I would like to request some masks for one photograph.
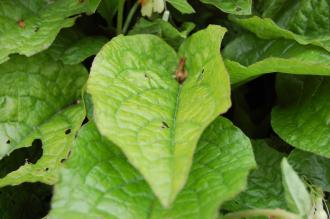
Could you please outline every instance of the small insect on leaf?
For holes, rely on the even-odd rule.
[[[187,78],[188,74],[187,70],[185,70],[185,58],[181,57],[183,58],[180,58],[179,64],[177,69],[175,73],[175,77],[179,84],[182,84],[185,80]]]
[[[24,19],[23,21],[22,19],[18,21],[18,24],[20,28],[25,28],[26,25]]]

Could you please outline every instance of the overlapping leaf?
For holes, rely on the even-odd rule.
[[[8,59],[10,54],[17,53],[28,56],[30,56],[48,48],[62,28],[72,26],[78,14],[86,12],[90,13],[96,10],[100,0],[87,0],[83,1],[75,0],[59,0],[55,1],[35,0],[1,0],[0,5],[0,64]]]
[[[252,2],[252,0],[201,0],[201,2],[213,5],[223,11],[231,14],[242,15],[247,15],[251,14]]]
[[[322,1],[309,0],[301,1],[288,1],[278,0],[276,1],[266,1],[258,3],[259,12],[264,18],[255,16],[246,18],[231,17],[231,20],[237,23],[255,33],[261,38],[270,39],[281,38],[292,39],[304,45],[311,44],[319,46],[330,52],[330,32],[329,28],[330,22],[329,12],[330,6],[330,1],[326,0]]]
[[[248,185],[246,190],[239,195],[232,201],[226,203],[225,207],[227,210],[236,211],[248,209],[274,209],[278,208],[287,209],[287,207],[284,195],[284,189],[281,182],[282,178],[280,165],[281,161],[284,156],[285,155],[270,147],[265,140],[258,140],[253,142],[253,148],[256,159],[257,165],[257,169],[251,172],[248,179]]]
[[[225,112],[230,105],[229,83],[228,76],[219,53],[220,47],[219,43],[226,29],[216,26],[210,26],[206,29],[198,32],[186,40],[181,46],[178,54],[160,38],[152,35],[118,36],[106,45],[97,56],[93,64],[87,90],[91,94],[94,106],[94,118],[101,133],[119,146],[134,166],[140,171],[164,205],[169,206],[184,185],[191,165],[194,149],[201,134],[208,124],[221,113]],[[185,59],[185,70],[189,73],[182,85],[175,80],[176,70],[180,60]]]
[[[289,162],[298,173],[302,177],[309,182],[316,186],[321,187],[325,191],[330,192],[330,162],[329,158],[328,158],[311,153],[296,149],[290,153],[288,158]]]
[[[183,24],[182,26],[179,30],[177,29],[168,22],[165,21],[161,19],[157,19],[153,21],[149,21],[143,18],[141,18],[135,25],[131,31],[130,30],[129,34],[153,34],[158,36],[165,40],[167,43],[176,49],[180,46],[182,42],[186,39],[188,34],[194,29],[195,25],[192,23],[188,22]]]
[[[85,114],[82,105],[69,107],[80,97],[82,87],[86,81],[87,75],[85,68],[79,65],[74,65],[66,66],[59,62],[55,61],[44,53],[39,55],[28,58],[21,56],[14,56],[7,62],[0,66],[0,80],[2,85],[0,89],[1,94],[0,117],[1,121],[0,128],[1,159],[16,149],[30,146],[35,139],[39,139],[43,145],[43,155],[36,164],[32,164],[27,161],[24,166],[0,179],[0,186],[19,184],[23,182],[33,182],[40,181],[51,184],[55,182],[57,178],[57,170],[61,164],[61,160],[66,158],[68,152],[75,132],[80,126]],[[12,167],[3,165],[1,167],[2,171]]]
[[[143,178],[128,162],[124,155],[114,145],[99,134],[94,124],[89,124],[82,128],[75,143],[71,157],[62,173],[62,180],[55,188],[55,194],[50,215],[51,218],[118,218],[153,218],[157,219],[166,218],[216,218],[218,209],[221,203],[237,194],[244,187],[246,178],[249,171],[255,165],[249,140],[240,130],[235,127],[226,119],[218,118],[209,126],[203,134],[196,149],[194,161],[186,187],[181,191],[172,206],[165,210],[156,198]]]
[[[74,29],[65,29],[59,34],[54,42],[50,48],[46,52],[50,54],[54,60],[61,60],[64,64],[71,65],[79,64],[89,57],[97,54],[102,47],[108,40],[106,37],[100,36],[89,37]]]
[[[329,121],[330,115],[330,104],[329,100],[330,96],[330,77],[302,76],[282,76],[278,77],[277,84],[278,105],[273,109],[272,116],[272,126],[275,131],[280,137],[293,146],[306,151],[312,152],[330,158],[330,125]]]
[[[262,40],[251,34],[246,34],[237,38],[228,44],[224,50],[223,55],[225,59],[225,63],[231,77],[231,83],[241,83],[267,73],[277,72],[294,74],[319,75],[330,75],[330,54],[321,48],[309,45],[310,46],[303,46],[291,40],[278,39],[276,40]]]
[[[186,1],[188,0],[166,0],[166,2],[170,3],[173,7],[180,11],[181,13],[186,14],[194,13],[195,11],[191,5]]]

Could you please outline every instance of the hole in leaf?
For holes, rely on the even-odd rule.
[[[66,136],[67,135],[71,133],[71,129],[67,129],[65,132]]]
[[[163,128],[169,128],[168,124],[167,123],[163,121],[162,124],[161,128],[165,129]]]
[[[31,143],[33,144],[29,147],[20,148],[15,150],[7,156],[3,158],[0,162],[0,178],[4,177],[5,176],[9,173],[16,170],[27,162],[35,164],[40,158],[41,157],[43,152],[42,147],[42,142],[40,139],[36,139]]]
[[[5,142],[8,144],[12,143],[11,142],[9,139]]]
[[[48,167],[43,170],[47,171],[49,170],[49,169]]]
[[[67,160],[64,158],[63,159],[62,158],[60,162],[63,163]]]
[[[0,189],[1,197],[6,202],[0,202],[0,208],[4,210],[6,213],[5,215],[9,218],[42,218],[47,215],[50,209],[50,203],[52,196],[53,191],[53,187],[45,184],[39,183],[25,183],[15,186],[7,186]]]

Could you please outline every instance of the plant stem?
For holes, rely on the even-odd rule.
[[[117,22],[117,35],[122,34],[122,28],[123,20],[123,16],[124,10],[125,0],[119,0],[118,7]]]
[[[274,218],[283,219],[299,219],[299,217],[297,215],[293,214],[281,209],[257,209],[253,210],[249,210],[241,211],[233,213],[230,213],[223,216],[223,219],[237,219],[249,217],[262,216],[266,216]]]
[[[130,10],[128,15],[125,21],[125,23],[123,29],[123,33],[126,34],[127,30],[128,30],[129,26],[134,15],[137,10],[139,5],[139,1],[136,1],[136,2]]]

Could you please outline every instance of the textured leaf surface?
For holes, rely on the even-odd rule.
[[[241,83],[266,73],[279,72],[284,73],[299,74],[330,75],[330,54],[326,51],[320,48],[313,46],[303,46],[291,40],[277,39],[279,40],[262,40],[251,34],[247,34],[237,38],[227,45],[222,54],[226,60],[225,63],[231,77],[231,83]]]
[[[55,1],[37,0],[1,0],[0,5],[0,63],[6,61],[11,53],[17,53],[28,56],[35,54],[49,47],[61,29],[67,27],[72,26],[77,16],[73,16],[85,12],[94,12],[100,0],[88,0],[84,1],[72,0],[59,0]]]
[[[186,14],[194,13],[195,11],[192,7],[187,1],[188,0],[166,0],[166,2],[170,3],[173,7],[180,11],[181,13]]]
[[[216,218],[219,205],[233,196],[243,189],[249,170],[255,166],[249,139],[238,129],[234,127],[227,119],[218,118],[209,126],[203,134],[196,149],[194,161],[186,187],[181,191],[172,206],[165,210],[151,191],[141,175],[128,163],[126,158],[112,143],[101,137],[93,124],[89,124],[82,128],[75,143],[71,157],[62,171],[62,180],[55,188],[55,194],[50,215],[51,218],[129,218],[135,219],[152,218],[158,219],[165,218],[189,218],[193,219],[206,218]]]
[[[275,107],[272,112],[272,126],[275,132],[284,140],[293,146],[300,149],[318,154],[330,158],[330,105],[329,99],[330,97],[330,77],[302,76],[280,76],[277,81],[277,86],[278,106]]]
[[[330,159],[312,153],[299,150],[295,148],[290,154],[288,158],[289,162],[292,166],[299,174],[301,177],[314,185],[319,186],[325,191],[330,192]]]
[[[254,17],[246,18],[240,18],[232,19],[244,27],[258,35],[259,37],[271,39],[282,37],[295,40],[302,44],[309,44],[309,43],[320,46],[329,51],[330,49],[330,31],[329,27],[330,23],[330,17],[329,13],[330,7],[330,0],[308,0],[300,1],[296,0],[290,1],[276,0],[268,1],[261,1],[256,4],[260,15],[265,18]]]
[[[168,22],[165,21],[161,19],[157,19],[153,21],[149,21],[143,18],[141,18],[129,33],[130,34],[134,35],[135,34],[153,34],[158,36],[165,40],[167,43],[176,49],[180,46],[182,42],[186,39],[188,34],[194,29],[195,25],[195,24],[188,22],[183,24],[181,28],[177,29]]]
[[[201,0],[201,2],[208,4],[214,5],[216,7],[225,12],[238,15],[247,15],[251,14],[252,2],[252,0]]]
[[[178,54],[160,38],[152,35],[118,36],[106,45],[97,56],[93,64],[87,90],[91,94],[94,106],[94,118],[101,133],[120,147],[134,166],[141,172],[164,205],[168,206],[174,199],[185,183],[191,165],[193,153],[199,137],[208,124],[220,114],[226,111],[230,105],[229,83],[228,76],[219,53],[220,47],[219,43],[226,29],[216,26],[210,26],[206,29],[198,32],[184,42],[181,46]],[[180,56],[186,59],[185,69],[190,73],[187,78],[181,86],[174,78]]]
[[[269,146],[266,140],[258,140],[253,142],[253,148],[257,164],[257,169],[251,172],[248,178],[248,185],[246,190],[240,194],[233,200],[225,204],[224,208],[228,210],[235,211],[251,209],[275,209],[277,208],[286,209],[287,207],[284,194],[284,189],[281,180],[282,180],[280,163],[284,155]]]
[[[301,180],[298,175],[290,165],[285,157],[282,159],[281,166],[283,183],[285,191],[285,195],[288,206],[290,210],[304,217],[307,217],[312,209],[311,198],[304,184]]]
[[[78,130],[84,118],[85,114],[82,105],[78,105],[69,108],[55,115],[48,121],[38,127],[37,130],[32,133],[21,142],[20,145],[28,146],[35,139],[40,139],[42,143],[42,150],[43,150],[41,158],[34,164],[28,161],[18,169],[7,174],[7,175],[0,179],[0,187],[8,185],[17,185],[24,182],[41,182],[49,184],[53,184],[58,181],[58,173],[59,169],[62,165],[63,161],[67,159],[75,134]],[[1,169],[11,168],[9,166],[2,166]]]
[[[43,152],[43,157],[38,165],[27,164],[19,170],[0,180],[0,185],[18,184],[27,180],[33,182],[39,180],[48,183],[52,182],[55,169],[58,167],[59,160],[63,159],[56,156],[66,150],[65,143],[70,141],[69,137],[65,137],[65,131],[68,129],[76,129],[80,125],[84,115],[84,111],[81,106],[71,107],[64,111],[67,107],[78,99],[81,93],[81,89],[87,78],[87,73],[84,67],[77,65],[66,66],[59,62],[55,61],[45,54],[41,54],[28,58],[21,56],[14,56],[7,62],[0,66],[0,80],[2,85],[0,89],[0,117],[1,121],[0,126],[0,154],[1,158],[16,149],[30,146],[35,139],[40,139],[44,145]],[[48,168],[46,172],[43,168]]]

